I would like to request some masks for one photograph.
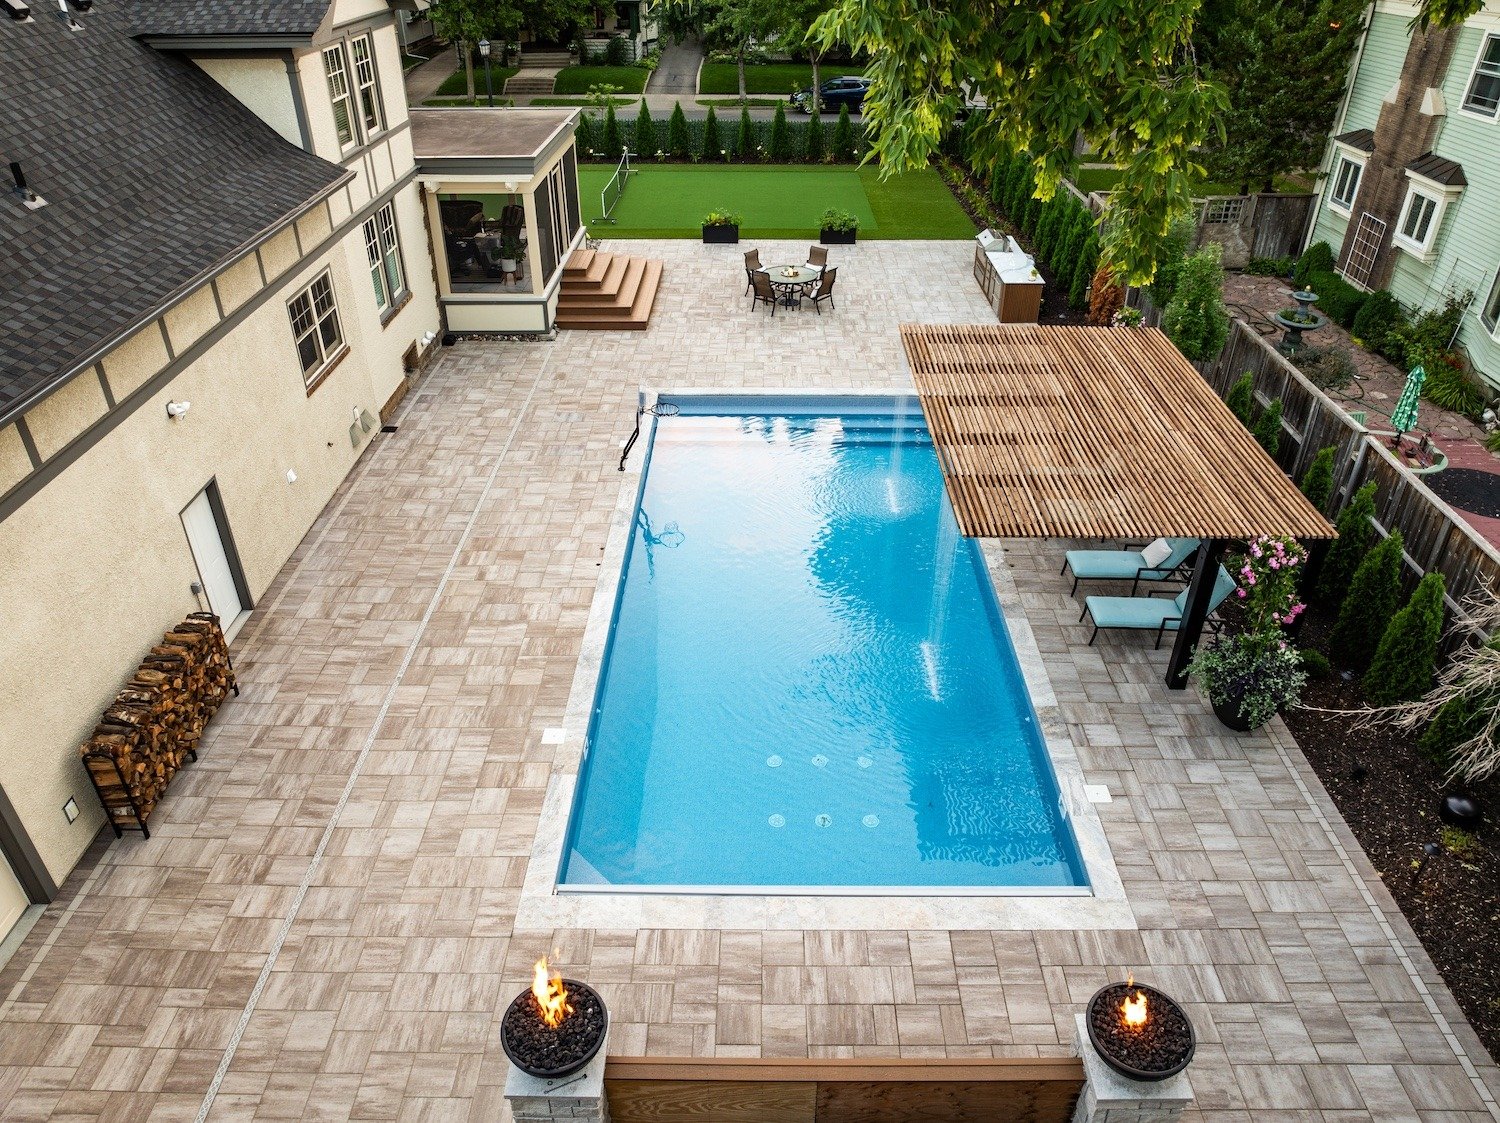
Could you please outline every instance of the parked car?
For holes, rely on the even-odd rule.
[[[842,105],[847,105],[851,113],[857,114],[861,112],[864,99],[870,85],[869,79],[859,76],[846,76],[828,80],[821,85],[818,99],[820,111],[839,109]],[[790,100],[793,106],[805,115],[813,111],[813,90],[809,87],[793,94]]]

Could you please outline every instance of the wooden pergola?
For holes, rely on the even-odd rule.
[[[1177,688],[1185,684],[1185,666],[1204,624],[1216,569],[1228,541],[1266,534],[1318,540],[1334,537],[1332,526],[1275,464],[1196,370],[1160,331],[1148,329],[997,325],[902,325],[903,344],[961,530],[970,537],[1139,539],[1190,537],[1201,539],[1183,620],[1177,634],[1167,682]]]

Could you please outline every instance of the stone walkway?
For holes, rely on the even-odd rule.
[[[234,645],[245,694],[227,703],[153,822],[153,836],[99,844],[0,975],[0,1118],[28,1119],[504,1119],[498,1017],[542,951],[601,990],[615,1018],[610,1047],[616,1054],[849,1057],[1066,1055],[1075,1012],[1097,987],[1130,971],[1185,1000],[1200,1032],[1193,1118],[1225,1123],[1306,1120],[1494,1121],[1499,1076],[1286,732],[1227,736],[1198,696],[1162,687],[1165,653],[1136,638],[1105,640],[1092,649],[1057,564],[1065,542],[1006,544],[1011,571],[1089,782],[1107,785],[1114,799],[1099,808],[1135,921],[1116,931],[518,930],[513,920],[546,786],[566,754],[542,735],[562,719],[622,477],[614,464],[633,420],[638,386],[909,387],[895,329],[901,321],[986,322],[991,316],[970,277],[970,243],[869,243],[833,252],[841,273],[838,311],[768,316],[748,310],[739,247],[631,243],[667,264],[652,327],[642,334],[568,333],[553,343],[462,342],[442,355],[309,533]],[[799,259],[805,244],[761,244],[763,260]]]
[[[435,96],[439,87],[454,71],[459,64],[453,47],[448,47],[428,61],[408,72],[404,79],[406,98],[409,106],[421,106],[426,100]]]

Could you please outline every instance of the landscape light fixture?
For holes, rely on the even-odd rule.
[[[494,108],[491,67],[489,63],[491,51],[491,45],[488,39],[481,39],[477,45],[484,65],[488,108]]]

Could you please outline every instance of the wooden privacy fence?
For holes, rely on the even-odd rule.
[[[610,1058],[605,1069],[606,1094],[613,1123],[955,1123],[978,1120],[1023,1120],[1032,1123],[1067,1123],[1084,1083],[1083,1065],[1079,1059],[899,1060],[785,1060],[709,1058]]]
[[[1321,448],[1335,446],[1334,507],[1341,510],[1364,482],[1376,482],[1376,521],[1382,535],[1399,528],[1403,536],[1407,575],[1412,584],[1427,572],[1443,573],[1450,613],[1476,592],[1500,589],[1500,553],[1387,450],[1383,436],[1373,435],[1305,377],[1244,321],[1234,320],[1226,346],[1204,375],[1222,397],[1244,372],[1252,374],[1257,404],[1261,409],[1278,397],[1283,402],[1282,439],[1277,462],[1298,480]]]
[[[1312,194],[1257,193],[1248,195],[1202,197],[1194,199],[1196,228],[1193,243],[1196,248],[1213,241],[1223,247],[1223,263],[1227,268],[1244,269],[1252,258],[1292,257],[1301,252],[1316,199]],[[1085,194],[1068,181],[1064,181],[1064,187],[1097,214],[1108,206],[1109,192],[1096,191]]]

